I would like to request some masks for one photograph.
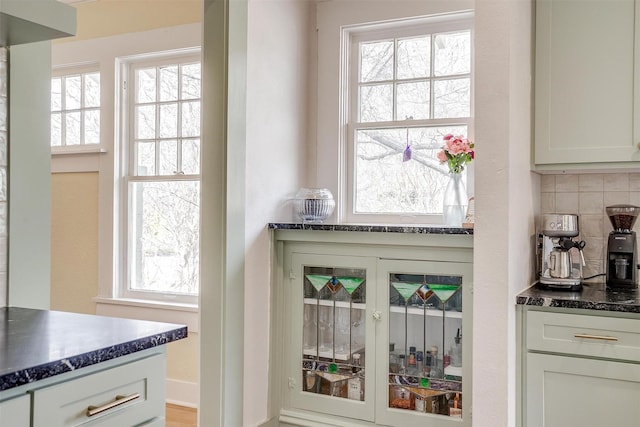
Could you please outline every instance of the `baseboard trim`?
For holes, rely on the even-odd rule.
[[[193,408],[199,408],[199,387],[198,383],[168,379],[166,381],[166,402],[177,405]]]
[[[276,418],[271,418],[271,419],[264,422],[258,425],[258,427],[277,427],[278,423],[277,425],[278,422]]]

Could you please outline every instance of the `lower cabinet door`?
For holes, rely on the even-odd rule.
[[[166,421],[164,417],[157,417],[153,419],[138,425],[138,426],[135,427],[165,427]]]
[[[526,396],[526,411],[525,418],[527,427],[594,427],[598,426],[637,427],[640,419],[640,364],[626,363],[543,354],[529,353],[527,357]]]
[[[165,354],[158,354],[150,357],[33,391],[33,427],[69,427],[73,426],[94,427],[132,427],[146,424],[151,420],[164,417],[165,383]]]
[[[30,427],[30,396],[26,394],[25,395],[0,402],[0,426],[15,427]]]

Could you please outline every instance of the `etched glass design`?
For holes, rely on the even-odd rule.
[[[302,356],[304,391],[309,392],[356,400],[364,400],[365,336],[366,271],[362,269],[333,268],[306,266],[304,270],[303,331],[303,341]]]
[[[389,340],[390,344],[389,363],[389,407],[427,413],[456,416],[462,404],[462,359],[461,355],[462,305],[462,277],[453,275],[442,275],[426,274],[422,275],[393,273],[389,275]],[[449,409],[455,405],[454,411]]]

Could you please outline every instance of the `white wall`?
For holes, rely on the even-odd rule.
[[[339,164],[344,158],[344,148],[339,146],[341,133],[340,102],[340,46],[341,26],[369,23],[472,9],[474,5],[473,0],[427,1],[395,0],[336,0],[317,3],[318,47],[317,130],[310,153],[309,163],[310,185],[330,189],[336,198],[344,202],[346,196],[342,194],[338,169]]]
[[[225,370],[225,357],[242,356],[224,348],[227,342],[237,347],[229,333],[238,329],[228,325],[224,311],[237,306],[225,293],[225,287],[242,286],[244,290],[244,371],[243,426],[254,426],[270,416],[267,407],[268,333],[269,315],[268,311],[269,249],[265,227],[267,222],[291,219],[284,200],[301,185],[325,186],[337,192],[338,180],[335,167],[339,154],[337,147],[338,63],[339,23],[353,23],[345,17],[358,16],[360,22],[474,7],[473,2],[407,1],[338,1],[317,3],[319,75],[328,77],[318,83],[318,125],[312,120],[305,124],[306,96],[313,104],[314,94],[305,92],[313,85],[313,71],[304,68],[314,63],[314,50],[304,52],[305,24],[313,22],[306,1],[253,0],[249,2],[247,57],[246,161],[245,188],[224,187],[224,167],[203,178],[204,206],[203,238],[211,248],[203,248],[203,257],[221,255],[220,241],[234,238],[225,222],[224,192],[245,191],[245,260],[244,283],[224,283],[211,292],[202,291],[203,347],[203,367],[201,425],[210,425],[219,420],[236,419],[237,402],[224,406],[230,398],[220,393],[238,391],[225,384],[233,380]],[[534,234],[534,212],[538,206],[539,178],[530,172],[531,114],[531,0],[476,1],[475,138],[477,145],[476,180],[476,224],[474,242],[474,359],[473,396],[474,426],[514,426],[515,421],[515,293],[529,285],[533,277],[531,238]],[[222,43],[221,35],[209,33],[207,15],[224,11],[223,2],[207,0],[205,4],[205,63],[207,59],[206,39],[208,34]],[[225,259],[210,258],[213,262],[203,273],[203,280],[224,279]],[[204,155],[206,166],[221,165],[214,155],[223,147],[218,146]],[[317,134],[304,141],[305,129],[317,130]],[[233,151],[233,139],[228,138],[221,146]],[[214,72],[205,78],[210,81],[221,76]],[[235,360],[231,371],[237,373]],[[235,89],[229,84],[230,97]]]
[[[474,239],[474,265],[473,410],[474,426],[514,426],[516,405],[515,308],[515,295],[533,281],[533,265],[534,212],[539,204],[539,177],[531,172],[531,2],[527,0],[476,1],[475,62],[476,215]]]
[[[306,160],[308,140],[309,112],[308,98],[314,83],[309,59],[316,57],[313,53],[315,41],[311,39],[314,29],[312,2],[293,0],[257,0],[249,2],[247,74],[247,103],[246,196],[245,313],[244,426],[254,426],[267,418],[268,373],[270,360],[267,356],[270,342],[269,319],[270,294],[269,285],[271,267],[269,234],[266,228],[268,222],[286,222],[292,219],[291,203],[287,200],[302,186],[306,184]]]

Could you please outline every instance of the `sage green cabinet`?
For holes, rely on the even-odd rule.
[[[545,354],[529,353],[527,357],[527,413],[525,426],[530,427],[574,427],[597,426],[637,427],[640,417],[640,365],[636,364]]]
[[[30,427],[30,399],[28,395],[24,394],[4,401],[0,401],[0,426],[21,427]]]
[[[285,356],[275,361],[276,382],[273,386],[280,426],[354,426],[440,427],[471,426],[471,338],[472,236],[434,237],[434,246],[429,245],[429,236],[399,236],[371,233],[350,233],[350,243],[344,242],[345,233],[301,232],[295,234],[278,232],[277,269],[279,278],[274,294],[276,319],[274,343],[276,353]]]
[[[69,427],[81,425],[87,427],[155,427],[165,426],[165,379],[166,351],[163,345],[61,374],[1,392],[0,397],[0,427]]]
[[[585,310],[551,310],[519,307],[520,330],[522,339],[520,352],[521,374],[520,400],[521,408],[520,425],[528,427],[577,427],[606,425],[620,427],[636,427],[640,417],[640,316]]]
[[[536,0],[535,62],[535,164],[538,169],[557,169],[565,165],[578,165],[586,168],[608,164],[615,167],[637,167],[640,160],[640,74],[640,50],[639,11],[635,0]]]
[[[119,366],[49,386],[35,389],[31,392],[33,400],[33,427],[69,427],[79,425],[95,427],[102,426],[134,426],[143,425],[157,418],[164,418],[164,382],[165,359],[164,355],[158,354]]]

